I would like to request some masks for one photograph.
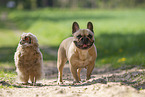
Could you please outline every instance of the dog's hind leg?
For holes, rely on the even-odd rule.
[[[58,57],[57,62],[58,76],[58,84],[59,84],[63,83],[62,79],[63,69],[64,66],[67,61],[66,55],[65,54],[65,50],[61,48],[58,49],[62,51],[58,51]]]
[[[58,74],[58,84],[64,82],[62,80],[63,68],[66,62],[66,60],[65,60],[61,62],[57,62]]]

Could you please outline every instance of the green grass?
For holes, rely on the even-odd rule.
[[[0,81],[5,81],[3,82],[3,85],[0,85],[0,88],[13,88],[16,87],[13,85],[15,83],[16,73],[14,71],[4,71],[4,70],[0,70]],[[1,83],[2,84],[2,83]]]
[[[12,58],[16,47],[19,41],[21,32],[22,33],[23,31],[27,32],[31,32],[35,34],[38,38],[45,61],[50,60],[56,60],[56,57],[48,54],[43,48],[44,47],[53,47],[56,51],[58,47],[62,40],[70,36],[71,36],[72,24],[75,20],[76,21],[80,24],[80,28],[86,28],[86,25],[88,21],[92,21],[94,25],[95,37],[96,42],[95,43],[96,46],[98,51],[98,57],[96,61],[96,67],[108,66],[111,67],[116,68],[124,66],[133,66],[135,65],[144,66],[145,60],[145,47],[144,43],[145,39],[145,24],[144,20],[145,14],[145,9],[131,9],[103,10],[99,10],[95,9],[91,10],[87,9],[72,10],[66,9],[54,9],[44,8],[46,9],[41,9],[32,11],[24,10],[26,11],[14,10],[8,11],[8,20],[5,22],[12,22],[16,25],[14,26],[8,26],[9,23],[1,22],[0,25],[2,25],[0,28],[0,52],[3,52],[3,56],[1,53],[0,56],[0,60],[4,62],[13,62],[13,58]],[[20,34],[15,33],[14,27],[16,27],[20,32]],[[9,52],[6,51],[9,50]],[[1,57],[4,56],[6,57]]]
[[[144,10],[112,10],[114,11],[108,10],[66,10],[46,9],[42,9],[44,10],[30,11],[14,11],[9,14],[9,18],[13,21],[16,22],[20,29],[26,30],[26,32],[31,32],[37,35],[41,45],[49,45],[58,46],[63,39],[71,35],[71,27],[73,22],[76,21],[79,23],[81,28],[86,28],[86,24],[88,21],[92,21],[94,25],[95,36],[98,36],[102,34],[109,34],[118,33],[125,34],[129,33],[133,34],[137,34],[142,32],[145,31],[145,26],[144,28],[145,22],[143,21],[145,14]]]
[[[0,80],[7,81],[9,80],[10,82],[11,84],[16,76],[16,72],[12,71],[7,71],[1,70],[0,73]]]
[[[10,30],[1,30],[0,28],[0,38],[1,44],[0,42],[0,47],[4,47],[17,45],[17,41],[19,41],[16,35]]]

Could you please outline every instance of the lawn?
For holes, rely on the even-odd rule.
[[[87,21],[91,21],[94,25],[95,39],[95,44],[97,48],[98,52],[98,57],[96,61],[96,67],[109,67],[114,68],[136,66],[136,65],[140,66],[144,66],[145,60],[145,47],[144,43],[145,39],[145,24],[144,20],[145,14],[145,9],[116,9],[112,10],[82,9],[75,10],[63,9],[54,9],[47,8],[43,9],[40,9],[32,11],[26,10],[21,11],[19,10],[7,10],[7,20],[0,22],[0,58],[1,64],[9,63],[14,65],[13,60],[13,56],[18,43],[20,38],[20,34],[24,32],[30,32],[34,34],[38,37],[39,43],[44,57],[44,61],[55,60],[56,62],[56,55],[48,54],[47,49],[51,48],[51,50],[57,51],[57,49],[62,40],[70,36],[71,36],[72,24],[75,20],[80,24],[80,28],[86,28]],[[0,14],[4,13],[1,9]]]

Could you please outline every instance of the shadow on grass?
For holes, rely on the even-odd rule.
[[[51,47],[53,46],[49,47],[45,47],[47,46],[43,47],[40,47],[40,49],[43,55],[43,60],[47,61],[46,60],[52,61],[56,61],[57,59],[57,52],[58,46],[54,47],[55,46]]]
[[[98,54],[100,55],[99,58],[108,57],[120,54],[121,55],[133,55],[139,52],[143,52],[145,51],[145,47],[144,43],[145,39],[145,32],[140,33],[142,34],[124,34],[126,35],[122,34],[101,34],[100,36],[96,37],[96,43],[95,41],[96,46],[99,50]]]
[[[143,32],[139,34],[102,34],[96,37],[95,38],[95,44],[97,48],[98,52],[97,62],[95,63],[104,64],[119,64],[140,65],[144,65],[145,61],[145,43],[144,45],[145,37],[145,32]],[[0,62],[13,62],[14,58],[14,54],[16,50],[16,47],[0,47]],[[40,49],[43,55],[43,58],[45,61],[50,60],[56,61],[57,57],[57,52],[58,46],[50,47],[52,46],[42,46],[44,47],[40,47]],[[119,58],[125,58],[123,61],[123,63],[121,63],[122,61],[122,59],[120,63],[117,63]]]
[[[0,62],[13,62],[14,60],[14,52],[15,54],[16,47],[0,47]]]
[[[116,64],[116,68],[119,65],[143,65],[144,67],[145,59],[145,43],[144,45],[145,37],[145,32],[143,32],[139,34],[107,34],[101,34],[100,36],[96,37],[95,42],[98,52],[98,56],[97,61],[99,61],[99,64],[112,64],[114,67]]]
[[[0,62],[14,62],[14,55],[16,51],[16,47],[0,47]],[[46,60],[56,60],[57,48],[59,47],[43,47],[41,48],[40,46],[40,49],[43,55],[43,59]]]
[[[16,85],[12,85],[8,82],[4,81],[0,81],[0,85],[3,86],[1,88],[6,87],[10,87],[13,88],[11,87],[20,88],[29,88],[26,86]]]

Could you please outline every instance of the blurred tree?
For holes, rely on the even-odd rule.
[[[90,0],[91,2],[91,8],[96,8],[96,4],[97,0]]]
[[[65,8],[69,6],[70,6],[71,2],[70,0],[58,0],[56,1],[55,2],[55,6],[63,8]]]
[[[21,10],[24,9],[24,2],[21,0],[17,0],[17,9]]]
[[[74,8],[78,8],[78,0],[70,0],[71,4],[71,7]],[[86,1],[81,1],[84,2]]]
[[[48,6],[48,0],[42,0],[42,6],[44,7]]]
[[[54,3],[57,3],[53,1],[56,1],[54,0],[42,0],[42,7],[46,7],[49,6],[50,7],[54,7]]]
[[[48,6],[50,7],[54,7],[54,1],[56,0],[48,0]]]
[[[36,9],[37,7],[37,0],[31,0],[31,9]]]
[[[19,9],[35,9],[39,7],[56,7],[60,8],[58,7],[67,8],[123,8],[123,7],[127,8],[140,7],[144,7],[145,9],[145,0],[0,0],[0,7],[6,7],[7,3],[11,1],[15,2],[16,8]]]
[[[9,1],[7,0],[0,0],[0,6],[3,7],[7,5],[5,4]]]

